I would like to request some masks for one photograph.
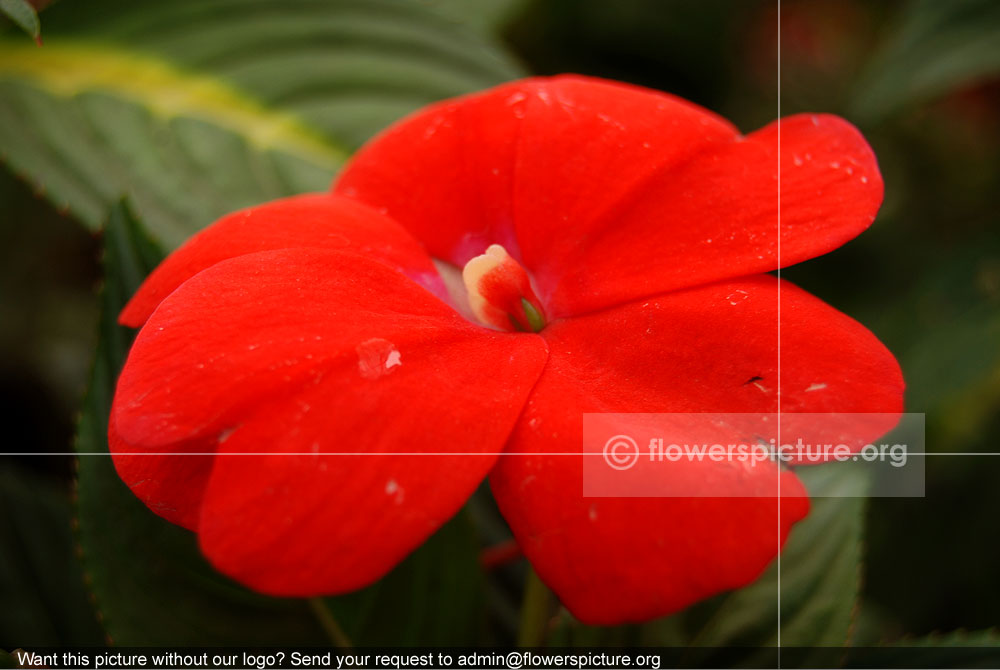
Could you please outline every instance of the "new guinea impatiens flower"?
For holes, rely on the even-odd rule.
[[[703,108],[659,92],[590,78],[565,76],[522,80],[428,107],[397,123],[358,151],[328,193],[287,198],[228,215],[192,238],[153,272],[121,314],[122,323],[141,328],[119,380],[108,430],[115,463],[124,482],[156,513],[197,533],[201,549],[218,570],[261,592],[296,597],[356,590],[379,579],[451,517],[486,477],[524,555],[572,613],[585,622],[606,624],[649,619],[753,581],[773,558],[793,524],[806,515],[809,500],[794,473],[771,462],[751,469],[712,465],[713,487],[724,481],[726,497],[588,498],[582,497],[582,413],[777,412],[779,280],[764,273],[826,253],[856,236],[873,222],[884,189],[874,155],[857,130],[836,116],[802,115],[785,119],[775,123],[747,135]],[[787,282],[780,287],[782,412],[900,413],[903,381],[892,354],[863,326]]]

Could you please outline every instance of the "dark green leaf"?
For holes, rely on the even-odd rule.
[[[874,667],[925,668],[995,668],[1000,666],[1000,634],[995,630],[969,632],[961,631],[915,638],[907,638],[876,648],[855,649],[848,653],[845,667],[869,668]]]
[[[385,578],[371,587],[356,593],[326,600],[354,644],[360,646],[452,646],[475,645],[481,641],[485,622],[483,615],[485,610],[483,575],[478,568],[476,542],[468,516],[464,512],[447,524],[422,547]]]
[[[461,24],[483,32],[496,32],[520,10],[527,4],[526,0],[477,0],[473,2],[466,0],[421,0],[421,4]]]
[[[6,457],[0,467],[0,573],[0,600],[4,605],[0,610],[0,648],[73,644],[77,645],[102,644],[104,636],[84,586],[83,573],[75,557],[75,542],[71,530],[72,512],[69,491],[11,457]]]
[[[860,82],[854,105],[854,112],[861,118],[879,119],[905,106],[926,101],[980,80],[985,80],[1000,73],[1000,3],[990,0],[911,0],[900,13],[897,26],[889,31],[891,37]]]
[[[346,153],[306,129],[288,115],[270,111],[212,79],[186,73],[128,51],[77,44],[54,39],[42,50],[0,42],[0,140],[5,160],[47,194],[58,206],[66,208],[95,228],[108,207],[126,193],[155,235],[171,247],[228,211],[292,193],[324,189]]]
[[[691,640],[692,645],[715,647],[743,645],[748,646],[772,646],[778,643],[778,607],[780,594],[781,645],[806,647],[841,646],[846,644],[859,587],[863,515],[870,474],[862,463],[833,463],[821,466],[802,467],[795,470],[812,496],[810,512],[806,519],[795,526],[782,553],[780,564],[776,562],[753,584],[727,596]]]

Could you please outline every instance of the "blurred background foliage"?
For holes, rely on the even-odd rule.
[[[133,3],[126,0],[61,0],[41,11],[41,49],[9,21],[0,35],[0,399],[8,452],[65,452],[71,449],[84,390],[89,385],[77,443],[83,448],[102,450],[102,412],[129,335],[108,318],[160,255],[225,211],[291,192],[322,189],[349,152],[386,123],[430,101],[530,73],[576,72],[624,80],[678,94],[718,112],[748,132],[778,116],[778,9],[774,0],[230,0]],[[886,182],[886,203],[871,230],[834,253],[782,273],[870,327],[900,359],[908,383],[907,411],[927,413],[927,450],[947,454],[997,452],[1000,439],[1000,237],[996,195],[1000,177],[1000,3],[990,0],[784,0],[781,11],[781,114],[818,110],[843,115],[860,127],[876,150]],[[426,547],[380,584],[352,596],[310,603],[259,598],[218,577],[200,563],[190,535],[157,521],[120,486],[105,459],[81,459],[78,480],[73,458],[8,458],[0,460],[0,646],[58,643],[135,643],[307,641],[347,636],[357,643],[514,642],[518,634],[523,561],[483,576],[474,563],[477,550],[509,537],[485,490]],[[857,590],[807,575],[787,588],[822,594],[807,602],[790,589],[782,620],[790,629],[817,618],[816,601],[834,638],[804,635],[803,644],[871,644],[960,629],[983,630],[1000,624],[1000,457],[944,455],[927,459],[926,498],[822,503],[789,549],[815,572],[844,573]],[[553,643],[768,643],[746,621],[775,619],[741,594],[698,605],[681,617],[608,632],[583,629],[557,610],[545,633]],[[820,477],[816,487],[850,486]]]

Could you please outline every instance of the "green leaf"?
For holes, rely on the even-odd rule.
[[[870,475],[863,464],[845,462],[799,468],[795,471],[812,495],[810,514],[795,526],[782,553],[780,565],[776,562],[753,584],[727,596],[691,641],[695,645],[717,647],[738,645],[769,646],[778,644],[778,602],[780,598],[781,645],[786,646],[817,647],[846,645],[859,586],[863,516]]]
[[[257,595],[215,572],[200,554],[194,534],[161,519],[145,507],[120,480],[107,453],[106,428],[115,381],[132,339],[132,331],[116,324],[116,314],[163,255],[124,204],[114,209],[105,229],[105,285],[101,296],[102,312],[96,360],[78,428],[79,476],[79,532],[84,562],[95,599],[110,637],[119,645],[327,644],[332,640],[313,604],[301,599],[281,599]],[[476,546],[468,520],[460,514],[380,583],[360,592],[324,601],[340,626],[355,644],[472,644],[480,631],[482,604],[482,580],[476,561]],[[426,617],[428,611],[440,612],[440,616]]]
[[[811,495],[810,514],[794,527],[782,552],[780,563],[775,561],[759,579],[749,586],[679,614],[679,621],[669,619],[651,624],[644,633],[647,640],[662,638],[665,630],[668,643],[707,648],[731,648],[708,652],[693,652],[698,663],[733,662],[733,647],[745,647],[746,656],[740,656],[744,664],[774,663],[774,648],[779,644],[779,600],[780,604],[780,646],[799,647],[795,664],[823,667],[840,660],[821,648],[846,646],[860,588],[861,544],[863,532],[865,499],[870,483],[870,469],[859,463],[845,462],[796,468],[796,472]],[[678,630],[687,632],[688,637],[678,642]]]
[[[443,527],[422,547],[382,580],[374,585],[356,593],[326,600],[352,642],[358,646],[471,646],[481,642],[486,624],[485,611],[484,578],[477,561],[478,550],[472,523],[464,512]]]
[[[74,554],[75,544],[71,528],[72,512],[68,489],[32,470],[27,462],[7,457],[0,472],[0,559],[0,600],[5,604],[0,610],[0,648],[36,646],[102,644],[104,637],[84,585],[83,574]]]
[[[131,52],[53,39],[43,50],[0,41],[0,145],[10,166],[36,184],[59,207],[68,209],[88,225],[96,228],[109,205],[126,194],[157,236],[171,247],[228,211],[292,193],[324,189],[346,153],[327,143],[289,116],[268,110],[215,80],[176,69],[153,59],[144,59]]]
[[[40,45],[40,24],[38,16],[33,6],[25,0],[0,0],[0,11],[9,18]]]
[[[859,83],[855,99],[854,116],[871,120],[880,119],[906,106],[926,101],[975,82],[985,80],[1000,73],[1000,4],[992,0],[912,0],[900,13],[897,25],[887,32],[893,36],[873,61]]]
[[[151,232],[170,249],[227,211],[293,193],[324,190],[352,149],[390,122],[431,101],[483,88],[520,75],[519,70],[484,35],[465,29],[421,6],[419,0],[333,0],[329,2],[252,0],[176,0],[148,3],[101,0],[85,3],[57,3],[46,15],[47,44],[43,50],[0,40],[0,143],[2,158],[52,200],[95,229],[109,206],[126,194]]]
[[[459,23],[483,32],[495,32],[499,30],[509,21],[527,4],[525,0],[479,0],[472,2],[465,0],[422,0],[423,5]]]
[[[183,68],[215,77],[247,93],[264,104],[295,114],[338,144],[354,148],[395,119],[429,102],[483,88],[522,75],[522,70],[490,37],[455,24],[425,6],[426,0],[244,0],[171,0],[138,4],[127,0],[98,0],[86,3],[62,3],[46,14],[47,35],[85,38],[149,54]]]
[[[869,668],[874,667],[937,668],[996,668],[1000,663],[1000,633],[996,629],[972,632],[959,631],[916,638],[905,638],[876,648],[870,647],[850,650],[845,667]]]

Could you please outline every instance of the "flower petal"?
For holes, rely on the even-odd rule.
[[[447,293],[430,260],[419,244],[398,224],[378,212],[355,201],[326,194],[307,194],[272,201],[229,214],[195,235],[173,253],[150,275],[124,309],[120,317],[121,323],[134,327],[141,326],[164,298],[189,278],[220,261],[246,254],[267,250],[302,247],[356,252],[385,263],[402,272],[443,298]]]
[[[778,340],[778,279],[764,275],[664,295],[595,314],[554,323],[541,332],[550,346],[550,359],[512,436],[506,455],[491,474],[492,491],[524,551],[540,575],[577,617],[586,622],[607,624],[643,620],[672,612],[718,592],[745,585],[757,577],[774,556],[792,524],[808,511],[801,485],[791,472],[782,472],[779,525],[777,470],[771,463],[759,464],[748,477],[731,478],[731,497],[582,498],[582,413],[619,413],[765,413],[777,410]],[[873,335],[857,323],[792,285],[781,283],[781,408],[787,412],[900,412],[902,405],[902,382],[897,362]],[[727,464],[718,465],[712,472],[693,467],[681,471],[684,476],[711,478],[728,477]],[[891,428],[892,417],[875,430]],[[536,455],[556,452],[567,456]]]
[[[215,435],[170,446],[171,455],[150,453],[144,447],[130,444],[121,438],[112,419],[109,423],[109,449],[113,456],[113,462],[119,476],[132,492],[158,515],[177,525],[196,531],[198,526],[202,493],[211,471],[214,455],[197,455],[202,454],[213,454],[218,444]]]
[[[559,247],[556,238],[541,241],[539,255],[552,248],[544,262],[552,266],[551,308],[561,313],[583,312],[674,289],[775,270],[824,254],[855,238],[871,224],[882,201],[883,185],[874,154],[858,131],[844,120],[828,115],[802,115],[785,118],[728,145],[703,152],[686,163],[651,172],[644,184],[587,226],[588,243],[580,248]],[[782,238],[778,245],[779,182]]]
[[[544,364],[547,349],[538,335],[507,335],[471,325],[430,293],[383,264],[350,254],[314,249],[286,249],[249,254],[217,263],[184,283],[161,303],[139,334],[119,380],[110,430],[134,452],[217,451],[210,469],[178,478],[178,467],[146,468],[146,482],[135,490],[154,511],[177,507],[177,497],[199,504],[197,528],[204,552],[222,571],[264,592],[305,595],[350,590],[378,578],[452,515],[490,469]],[[445,453],[476,452],[479,456],[384,456],[383,452]],[[115,452],[120,469],[143,457]],[[367,452],[372,456],[333,456],[339,452]]]
[[[460,268],[495,242],[517,256],[511,200],[514,190],[518,137],[528,104],[528,92],[537,87],[540,80],[528,80],[502,85],[482,93],[465,96],[426,107],[385,130],[356,153],[334,182],[334,193],[383,209],[421,241],[431,256],[448,261]]]
[[[427,108],[396,124],[363,148],[334,183],[335,192],[384,209],[423,242],[431,254],[460,266],[495,242],[503,246],[530,271],[549,314],[563,316],[587,312],[670,290],[778,268],[778,123],[744,137],[725,120],[686,101],[652,90],[576,76],[524,80]],[[796,116],[781,121],[782,266],[829,252],[869,226],[881,201],[882,184],[873,153],[855,128],[833,116]]]

